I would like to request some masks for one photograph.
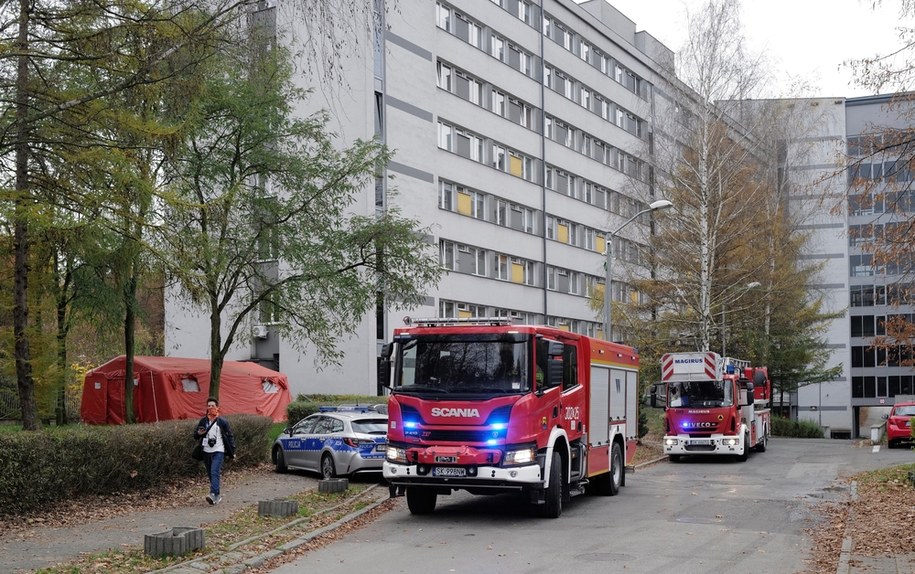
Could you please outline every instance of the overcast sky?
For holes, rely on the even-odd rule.
[[[900,46],[897,29],[900,24],[897,0],[883,0],[880,6],[872,9],[873,0],[741,0],[744,34],[750,49],[756,53],[763,52],[770,64],[778,86],[767,96],[794,95],[831,97],[837,96],[852,97],[871,95],[870,91],[852,84],[850,70],[840,66],[844,61],[890,53]],[[685,37],[686,11],[695,12],[704,4],[704,0],[609,0],[611,4],[636,23],[636,31],[645,30],[676,52],[682,47]],[[813,89],[803,94],[787,94],[791,76],[804,79]]]

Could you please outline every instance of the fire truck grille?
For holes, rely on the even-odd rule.
[[[421,441],[434,443],[439,442],[482,443],[495,439],[503,439],[506,435],[504,430],[495,431],[493,430],[445,430],[425,429],[418,434]]]

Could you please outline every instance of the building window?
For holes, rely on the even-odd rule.
[[[504,200],[500,199],[496,201],[495,212],[495,220],[497,225],[505,227],[509,226],[508,213],[508,203]]]
[[[505,95],[501,92],[497,90],[493,89],[491,93],[491,110],[495,113],[500,116],[505,116]]]
[[[505,171],[505,160],[506,154],[505,149],[502,145],[494,144],[492,146],[492,166],[497,169],[501,171]]]
[[[496,254],[494,258],[495,269],[494,270],[494,275],[496,279],[508,281],[510,280],[509,271],[509,256]]]
[[[454,196],[453,183],[446,181],[440,181],[440,208],[450,211],[455,211],[454,202]]]
[[[444,150],[453,151],[453,127],[447,124],[439,123],[439,147]]]
[[[452,13],[451,9],[439,3],[436,6],[436,23],[438,27],[446,31],[450,31],[450,24]]]
[[[535,263],[531,261],[525,261],[524,266],[524,284],[532,286],[535,285],[536,278],[535,267]]]
[[[518,0],[518,8],[517,17],[523,22],[529,25],[533,23],[533,15],[532,6],[529,0]]]
[[[491,37],[491,55],[500,61],[504,61],[504,51],[505,41],[500,37],[494,34]]]
[[[455,270],[455,244],[452,242],[444,240],[440,242],[440,261],[442,266],[446,269],[451,270]]]
[[[523,228],[525,232],[530,233],[534,233],[534,210],[529,208],[523,208],[522,212],[523,222]]]

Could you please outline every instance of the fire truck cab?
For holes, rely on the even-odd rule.
[[[426,514],[434,511],[437,497],[461,489],[476,494],[523,492],[545,517],[559,517],[564,501],[586,490],[614,496],[625,482],[625,465],[634,452],[637,430],[638,354],[631,348],[550,327],[512,324],[504,319],[432,319],[417,321],[395,331],[392,343],[384,348],[381,375],[391,392],[388,404],[388,449],[382,472],[394,491],[405,489],[408,505],[413,514]]]
[[[764,452],[771,432],[770,411],[768,407],[771,394],[771,386],[766,367],[751,367],[748,361],[721,356],[713,352],[695,353],[670,353],[663,355],[661,362],[661,379],[666,385],[665,432],[663,447],[671,462],[675,462],[685,455],[732,455],[739,461],[746,461],[751,449]]]

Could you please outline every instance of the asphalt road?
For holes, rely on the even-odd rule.
[[[272,572],[279,574],[319,571],[323,574],[363,572],[423,574],[496,572],[529,574],[565,572],[588,573],[709,573],[803,572],[811,543],[804,530],[816,526],[813,505],[844,494],[848,486],[839,480],[861,471],[911,462],[911,451],[861,447],[856,441],[818,439],[773,439],[766,453],[753,453],[745,464],[717,458],[687,459],[679,463],[662,462],[627,474],[627,485],[617,497],[578,496],[565,506],[560,519],[539,519],[525,500],[510,495],[474,496],[461,492],[440,498],[434,515],[413,517],[403,504],[373,523]]]

